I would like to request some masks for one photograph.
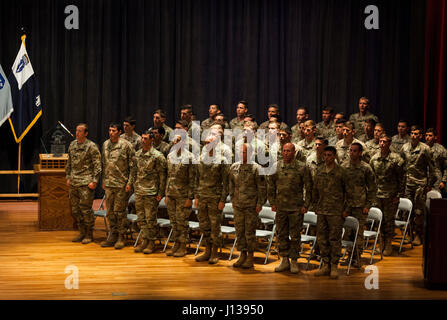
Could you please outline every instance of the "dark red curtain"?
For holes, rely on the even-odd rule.
[[[443,126],[444,109],[447,107],[446,103],[445,92],[447,88],[446,83],[446,62],[447,56],[446,52],[447,38],[447,1],[443,0],[428,0],[426,12],[426,34],[425,57],[425,83],[424,106],[424,125],[426,128],[431,127],[435,127],[438,132],[438,140],[442,143],[443,137],[447,137],[446,132],[447,126]]]

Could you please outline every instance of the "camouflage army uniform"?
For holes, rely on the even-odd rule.
[[[399,135],[395,135],[392,137],[392,141],[391,145],[393,146],[397,153],[400,153],[401,149],[403,145],[409,142],[411,142],[411,139],[409,135],[406,135],[406,138],[400,138]]]
[[[137,214],[137,223],[142,233],[142,238],[153,241],[157,239],[157,215],[159,203],[156,198],[157,196],[164,197],[166,182],[166,160],[162,154],[153,147],[146,151],[142,148],[135,155],[134,185],[135,193],[135,206]]]
[[[238,162],[231,165],[229,172],[229,191],[234,211],[234,221],[237,239],[237,250],[242,251],[254,252],[256,248],[256,229],[259,223],[258,215],[256,212],[256,207],[262,207],[266,200],[266,187],[265,176],[259,174],[260,167],[257,163],[251,164]]]
[[[297,143],[301,140],[301,134],[299,126],[299,124],[295,124],[295,125],[291,127],[292,135],[291,140],[293,143]]]
[[[201,157],[201,163],[197,165],[196,171],[194,195],[199,200],[198,207],[198,217],[200,229],[203,234],[203,242],[207,247],[210,243],[214,246],[220,247],[222,242],[221,226],[222,218],[222,211],[217,209],[219,202],[225,202],[228,195],[228,175],[229,165],[224,163],[223,157],[216,154],[216,158],[221,163],[205,163],[211,159],[206,155]]]
[[[170,152],[171,144],[168,143],[164,141],[161,141],[159,145],[157,146],[156,147],[154,143],[153,145],[153,149],[154,148],[161,153],[166,158]]]
[[[342,229],[344,221],[342,214],[346,209],[346,179],[344,169],[336,163],[335,167],[328,172],[326,165],[318,166],[313,185],[312,200],[314,209],[318,216],[317,223],[317,242],[319,247],[322,260],[326,265],[338,264],[341,254],[341,241]]]
[[[76,140],[71,142],[68,151],[68,159],[65,170],[66,174],[66,179],[70,181],[70,186],[69,195],[72,214],[76,217],[78,225],[81,231],[84,227],[86,232],[92,230],[94,223],[92,205],[95,191],[87,187],[90,182],[98,183],[101,172],[101,157],[97,144],[87,139],[80,145]]]
[[[210,129],[214,122],[214,120],[210,118],[207,118],[207,119],[201,122],[201,131],[203,132],[205,130]]]
[[[304,158],[303,160],[307,159],[307,158],[315,148],[315,139],[314,139],[309,143],[305,140],[307,139],[304,139],[297,143],[297,145],[302,151]]]
[[[357,139],[361,141],[366,144],[368,141],[373,140],[374,140],[374,136],[368,136],[364,133],[361,133],[358,137]]]
[[[141,142],[142,144],[141,137],[141,136],[135,132],[133,132],[131,137],[127,136],[124,132],[124,134],[121,134],[120,138],[122,138],[130,142],[134,148],[135,152],[139,150],[141,147]]]
[[[363,116],[359,113],[352,114],[349,119],[349,121],[354,123],[355,128],[355,137],[358,138],[363,132],[364,134],[364,122],[369,119],[372,119],[376,121],[376,123],[380,121],[379,120],[378,117],[368,111],[367,111],[365,115]]]
[[[301,212],[301,207],[309,208],[311,201],[311,193],[312,185],[310,172],[304,162],[294,160],[288,164],[281,160],[277,162],[277,168],[276,173],[268,177],[268,199],[271,205],[277,207],[276,218],[276,223],[279,242],[279,253],[281,257],[288,257],[292,259],[298,259],[299,255],[301,239],[300,231],[303,223],[303,215]]]
[[[377,189],[376,200],[374,206],[382,210],[383,216],[381,230],[383,237],[383,241],[385,244],[387,240],[391,241],[394,236],[395,222],[394,223],[395,215],[399,204],[393,200],[396,198],[400,198],[404,196],[405,183],[404,176],[404,163],[402,158],[396,153],[391,152],[383,158],[380,152],[373,156],[370,162],[371,167],[376,176]]]
[[[380,149],[379,143],[376,143],[374,139],[373,139],[366,142],[365,145],[369,154],[371,158],[376,154],[381,152]]]
[[[262,123],[261,124],[258,129],[259,130],[266,130],[267,132],[268,128],[269,120],[266,121]],[[286,123],[282,122],[280,124],[280,129],[283,130],[287,129],[288,127],[288,125]]]
[[[167,142],[168,144],[171,140],[170,139],[171,132],[174,130],[172,128],[163,123],[162,127],[164,128],[165,132],[164,136],[163,137],[163,141]]]
[[[317,154],[315,150],[307,157],[306,162],[306,164],[308,167],[311,173],[312,178],[312,182],[314,180],[316,173],[318,167],[324,164],[324,160],[323,158],[319,158],[318,159]]]
[[[368,209],[372,206],[375,199],[377,189],[374,174],[370,165],[363,161],[362,161],[357,165],[352,164],[349,160],[340,165],[345,169],[346,185],[346,211],[352,216],[356,218],[359,222],[359,229],[357,239],[358,256],[360,257],[364,243],[363,231],[366,222],[367,214],[362,213],[364,208]]]
[[[112,235],[117,235],[118,233],[122,235],[126,232],[126,209],[128,198],[131,196],[125,191],[126,185],[133,186],[134,180],[134,173],[133,175],[135,156],[135,152],[130,142],[124,139],[119,139],[117,143],[112,143],[110,139],[103,143],[102,154],[102,179],[105,189],[107,213],[107,217]]]
[[[369,163],[370,157],[368,150],[365,144],[359,140],[355,138],[354,138],[351,144],[350,144],[346,144],[344,139],[339,140],[336,144],[335,147],[337,151],[337,155],[339,163],[340,164],[348,160],[349,162],[349,150],[352,143],[356,143],[355,142],[359,143],[363,146],[362,159],[364,161],[368,163]]]
[[[430,148],[432,152],[433,157],[433,161],[436,169],[436,174],[437,180],[435,184],[436,189],[440,190],[439,189],[439,185],[442,181],[445,184],[447,184],[447,150],[444,146],[440,145],[442,144],[434,143],[434,145]]]
[[[331,137],[328,140],[328,144],[329,146],[333,146],[335,147],[338,142],[344,139],[342,138],[343,139],[338,139],[337,135],[335,135]]]
[[[172,227],[172,234],[171,236],[174,242],[181,244],[186,243],[189,227],[188,219],[191,212],[191,207],[185,207],[185,203],[188,199],[193,200],[194,196],[195,169],[195,165],[192,164],[193,155],[189,152],[183,153],[181,158],[185,164],[180,160],[180,156],[177,157],[177,153],[171,152],[167,158],[168,173],[166,187],[167,209]]]
[[[330,121],[328,125],[325,124],[323,120],[316,125],[316,132],[315,136],[317,137],[321,136],[327,139],[328,139],[333,136],[336,135],[334,121]]]
[[[422,239],[423,231],[424,215],[426,196],[425,187],[434,187],[434,183],[436,182],[436,173],[430,148],[425,143],[419,142],[415,148],[412,147],[411,142],[410,142],[403,145],[400,156],[404,159],[406,175],[405,197],[411,200],[413,204],[414,220],[414,230],[416,235],[417,235]]]
[[[245,129],[244,128],[244,120],[243,118],[240,122],[237,117],[236,117],[232,119],[229,124],[231,129],[234,129],[239,128],[241,130]]]

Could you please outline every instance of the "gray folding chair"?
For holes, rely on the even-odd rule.
[[[399,250],[399,253],[401,253],[402,247],[408,230],[410,230],[410,236],[411,234],[411,223],[410,225],[413,204],[412,203],[409,199],[405,198],[400,198],[399,203],[398,209],[395,216],[395,226],[399,228],[400,229],[402,233],[402,237]],[[404,218],[404,213],[408,211],[408,215],[406,221]],[[410,238],[410,243],[412,249],[413,247],[412,243]],[[396,237],[395,237],[394,239],[400,239]]]
[[[347,272],[348,276],[350,272],[350,267],[351,265],[354,252],[356,252],[357,256],[358,254],[358,250],[356,250],[357,241],[357,237],[359,230],[359,224],[358,220],[354,217],[352,216],[348,216],[345,220],[344,224],[343,225],[343,230],[342,239],[346,229],[349,228],[353,230],[354,232],[355,238],[354,236],[354,241],[344,240],[341,241],[342,247],[343,248],[345,248],[345,253],[344,255],[350,250],[349,260]],[[358,256],[357,257],[358,261],[360,261],[360,257]]]
[[[104,208],[105,195],[104,195],[97,210],[94,210],[93,213],[94,220],[96,220],[97,217],[99,217],[103,218],[105,227],[105,229],[94,228],[94,230],[102,231],[106,232],[108,238],[109,234],[109,230],[106,217],[107,212]]]
[[[234,213],[231,201],[230,203],[226,202],[228,203],[225,203],[225,206],[223,210],[224,219],[233,220],[234,220]]]
[[[364,242],[364,252],[366,252],[368,247],[369,239],[374,237],[374,244],[371,253],[370,264],[372,264],[373,259],[377,243],[379,236],[381,237],[380,231],[383,215],[380,209],[375,207],[371,207],[368,214],[367,221],[371,221],[371,225],[369,230],[363,230]],[[381,251],[380,249],[381,257],[381,261],[383,258],[383,241],[381,241]]]
[[[303,226],[305,230],[304,234],[301,234],[301,239],[302,247],[301,252],[303,252],[305,243],[310,243],[311,247],[308,258],[307,259],[307,264],[306,269],[309,269],[308,268],[313,251],[316,244],[316,241],[317,237],[315,236],[309,235],[308,233],[310,226],[316,226],[317,224],[317,215],[313,212],[308,212],[304,214],[303,221]]]
[[[266,229],[262,230],[258,229],[256,231],[256,236],[257,238],[261,238],[268,239],[268,245],[266,251],[266,257],[264,263],[265,264],[267,263],[270,252],[275,234],[276,232],[276,225],[275,220],[276,216],[276,212],[272,211],[271,207],[269,207],[263,206],[262,210],[260,211],[258,216],[261,219],[261,223],[265,225],[265,226],[272,225],[272,230],[268,230]]]
[[[441,199],[442,197],[441,193],[435,190],[432,190],[428,192],[426,196],[426,209],[429,210],[430,208],[430,200],[433,199]]]

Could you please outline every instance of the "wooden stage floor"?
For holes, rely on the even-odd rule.
[[[236,260],[228,261],[230,242],[226,244],[219,263],[213,266],[206,263],[198,263],[194,261],[195,244],[192,244],[188,255],[182,258],[167,257],[163,252],[147,255],[134,253],[131,244],[121,250],[100,247],[98,242],[104,239],[104,233],[97,231],[96,235],[102,238],[89,245],[72,243],[70,239],[76,235],[76,231],[39,231],[38,226],[37,202],[0,202],[0,299],[39,300],[102,299],[199,300],[248,300],[331,299],[358,299],[362,300],[389,299],[447,299],[447,291],[431,291],[423,288],[422,269],[422,247],[407,249],[399,256],[395,254],[380,261],[376,258],[374,264],[379,270],[379,289],[365,289],[365,279],[369,275],[360,270],[353,268],[350,275],[346,276],[346,266],[341,266],[339,280],[313,277],[317,265],[314,261],[310,271],[303,271],[303,275],[295,275],[288,273],[276,273],[272,271],[279,263],[275,255],[271,256],[267,265],[263,265],[265,255],[261,252],[256,252],[256,264],[254,270],[244,270],[234,269],[231,265]],[[65,273],[66,266],[75,265],[79,272],[79,288],[70,290],[65,287],[66,278],[70,275]],[[305,259],[300,259],[301,269],[305,267]]]

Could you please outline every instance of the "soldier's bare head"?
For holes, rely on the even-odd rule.
[[[368,111],[370,103],[369,99],[365,97],[361,97],[358,104],[359,110],[361,114],[365,114]]]
[[[389,150],[390,150],[391,142],[392,141],[390,137],[388,135],[384,134],[382,134],[379,139],[379,145],[381,152],[382,155],[388,154]]]
[[[385,133],[385,131],[384,127],[382,123],[377,123],[374,128],[374,138],[376,142],[377,143],[378,143],[381,135]]]
[[[324,149],[323,158],[325,162],[326,166],[332,166],[335,162],[335,161],[337,154],[335,147],[331,146],[326,146]]]
[[[308,120],[304,122],[304,134],[305,136],[308,141],[313,140],[316,130],[316,125],[314,121],[312,120]]]
[[[237,117],[242,118],[247,114],[248,110],[248,103],[245,101],[239,101],[237,104],[236,111]]]
[[[399,120],[398,124],[397,129],[399,136],[404,137],[408,134],[408,122],[405,120]]]
[[[328,141],[326,138],[322,137],[317,137],[315,140],[315,147],[317,154],[318,157],[322,157],[324,150],[324,148],[328,145]]]
[[[373,135],[374,133],[374,129],[377,123],[374,119],[370,118],[366,120],[365,119],[364,126],[364,133],[369,136]]]
[[[157,145],[161,142],[165,134],[165,129],[162,127],[153,127],[151,130],[153,134],[154,138],[154,141],[156,144]]]
[[[430,146],[433,146],[436,141],[437,136],[437,132],[436,129],[432,128],[428,128],[425,133],[425,139],[426,143]]]
[[[279,136],[281,146],[282,145],[286,145],[284,144],[289,143],[291,142],[292,132],[289,127],[284,129],[280,129],[279,132]]]
[[[413,146],[417,145],[417,144],[421,139],[423,135],[423,131],[421,127],[417,125],[413,125],[410,129],[411,135],[410,134],[411,140],[411,144],[412,142]]]
[[[360,143],[356,142],[355,142],[351,144],[349,152],[351,162],[355,163],[360,161],[361,157],[362,157],[363,147]]]
[[[88,134],[88,125],[84,123],[79,123],[76,127],[76,139],[78,143],[82,143],[85,141]]]
[[[217,114],[221,113],[221,107],[217,104],[211,104],[209,107],[209,117],[212,119],[214,119]]]
[[[184,120],[188,123],[192,121],[192,117],[193,109],[192,105],[188,104],[184,105],[180,108],[180,114],[181,120]]]
[[[306,107],[302,106],[300,107],[298,107],[296,115],[297,121],[297,123],[300,123],[308,120],[309,116],[308,109]]]
[[[343,138],[349,140],[353,138],[355,130],[354,129],[354,125],[352,122],[348,121],[347,120],[344,124],[343,129]]]
[[[266,107],[268,107],[268,110],[267,115],[269,120],[272,116],[276,115],[279,115],[280,111],[279,113],[279,106],[275,104],[270,104]]]
[[[322,119],[326,124],[330,122],[332,119],[334,111],[332,107],[326,106],[322,108]]]
[[[152,128],[143,133],[141,136],[142,146],[143,150],[147,151],[148,150],[150,149],[154,140],[154,133]]]
[[[111,123],[109,126],[109,137],[112,143],[114,143],[118,142],[119,139],[122,132],[122,131],[121,127],[119,123]]]
[[[131,135],[132,134],[134,130],[136,125],[136,121],[133,117],[129,116],[125,118],[123,122],[123,127],[124,131],[127,135]]]
[[[154,127],[162,127],[166,119],[166,115],[163,109],[159,108],[153,112],[153,121]]]
[[[295,157],[295,146],[294,144],[289,142],[290,143],[286,143],[282,148],[282,156],[285,163],[290,163]]]

